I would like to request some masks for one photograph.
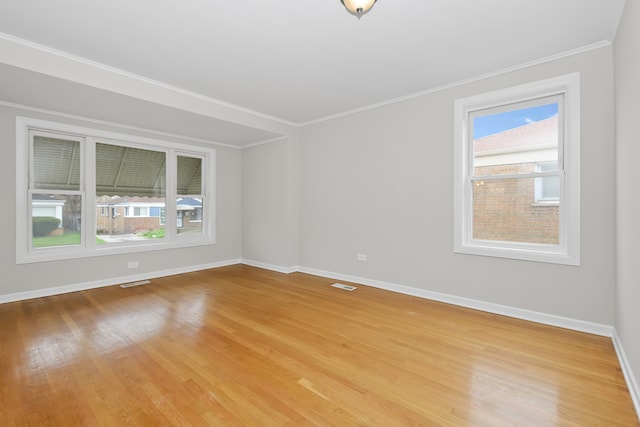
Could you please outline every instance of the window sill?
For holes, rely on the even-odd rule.
[[[475,241],[454,246],[454,253],[520,260],[527,261],[559,264],[573,266],[580,266],[580,258],[570,256],[567,250],[555,245],[518,243],[494,241]]]
[[[159,250],[176,249],[203,246],[215,245],[216,242],[212,239],[208,239],[186,240],[180,239],[180,241],[166,242],[156,240],[147,242],[135,243],[128,242],[120,244],[116,243],[111,243],[106,245],[99,245],[92,249],[77,246],[34,249],[30,253],[16,255],[16,264],[25,264],[41,262],[70,260],[80,258],[100,257],[100,256],[132,253],[149,252]]]
[[[531,206],[536,207],[559,207],[560,203],[557,201],[537,201],[539,202],[532,203]]]

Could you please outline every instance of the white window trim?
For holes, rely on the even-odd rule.
[[[16,264],[62,260],[116,254],[141,252],[215,244],[215,179],[216,149],[160,140],[25,117],[16,117]],[[106,245],[96,245],[94,236],[96,220],[95,174],[85,173],[81,227],[82,245],[31,249],[31,212],[29,212],[29,174],[32,169],[29,163],[32,156],[30,152],[31,146],[29,132],[33,129],[48,132],[57,132],[85,138],[85,145],[81,161],[86,165],[88,159],[95,159],[95,141],[120,144],[171,153],[170,161],[167,161],[167,189],[175,188],[175,153],[193,152],[203,158],[203,193],[210,205],[203,214],[205,222],[202,237],[188,239],[184,238],[176,239],[175,226],[167,227],[166,239],[141,242],[113,243]],[[166,207],[167,223],[175,223],[168,214],[175,211],[175,201],[167,194]]]
[[[579,266],[580,262],[580,77],[579,72],[541,81],[456,100],[454,106],[454,252],[459,253]],[[489,241],[472,239],[472,222],[471,187],[468,175],[470,171],[470,131],[469,114],[474,111],[559,94],[564,94],[564,113],[563,156],[565,174],[560,176],[562,189],[560,212],[560,245],[553,245]]]

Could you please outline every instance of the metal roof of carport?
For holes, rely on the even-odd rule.
[[[98,160],[96,166],[96,192],[97,196],[110,195],[152,197],[166,194],[166,156],[164,152],[96,142],[96,156]],[[35,136],[34,147],[34,181],[35,189],[80,190],[80,142],[53,137]],[[201,158],[178,155],[177,193],[197,195],[202,193],[201,170]]]

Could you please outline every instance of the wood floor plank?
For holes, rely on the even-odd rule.
[[[150,284],[123,289],[117,286],[0,305],[0,426],[26,426],[306,426],[640,426],[610,339],[444,304],[355,284],[359,288],[351,293],[330,286],[334,281],[301,273],[283,274],[240,265],[154,279]]]

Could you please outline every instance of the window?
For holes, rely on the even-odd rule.
[[[579,233],[580,229],[579,198],[579,75],[574,74],[459,100],[455,102],[454,196],[454,252],[574,265],[579,265]]]
[[[557,205],[559,201],[560,190],[559,185],[559,180],[553,176],[544,176],[536,178],[535,184],[535,203],[541,205],[545,204],[550,205]],[[540,172],[542,173],[554,171],[558,166],[553,162],[543,162],[536,164],[536,172]]]
[[[125,208],[127,213],[126,216],[137,217],[145,217],[149,216],[147,207],[129,207]]]
[[[30,203],[29,211],[31,219],[28,226],[29,249],[55,246],[74,246],[81,245],[84,237],[79,226],[81,217],[84,189],[81,180],[82,164],[80,154],[80,148],[85,139],[70,135],[62,136],[55,133],[32,130],[27,133],[30,140],[30,150],[28,199]]]
[[[202,167],[203,157],[190,155],[184,153],[177,156],[177,194],[180,196],[176,199],[178,222],[178,234],[180,238],[188,238],[201,235],[203,231],[203,219],[202,212],[205,205],[205,196],[202,191]]]
[[[17,162],[25,167],[17,167],[16,233],[17,263],[32,262],[187,246],[214,243],[213,183],[215,159],[214,150],[38,120],[18,117],[17,122]]]

